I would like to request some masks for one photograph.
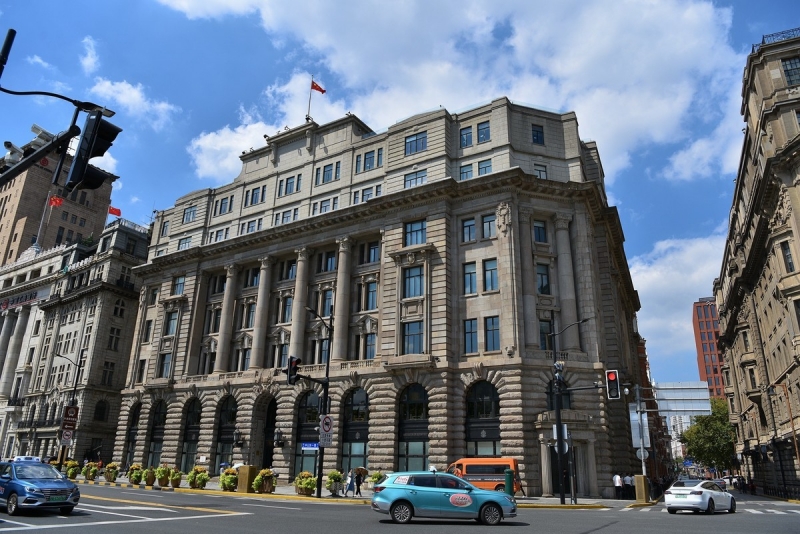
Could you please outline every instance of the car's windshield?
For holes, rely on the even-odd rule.
[[[56,479],[60,478],[60,475],[56,469],[49,465],[41,464],[32,464],[28,465],[16,465],[16,474],[18,479]]]

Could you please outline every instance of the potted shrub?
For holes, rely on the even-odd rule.
[[[168,487],[170,479],[171,469],[164,464],[162,464],[154,470],[156,480],[157,480],[160,487]]]
[[[344,487],[343,482],[344,481],[343,474],[337,470],[333,470],[328,473],[328,478],[326,482],[326,489],[330,491],[333,496],[338,496],[339,492],[343,491]]]
[[[144,473],[144,480],[146,486],[153,486],[155,482],[156,478],[155,468],[151,465]]]
[[[119,468],[118,464],[111,462],[105,466],[104,477],[108,482],[115,482],[117,478],[119,472]]]
[[[370,489],[374,487],[374,485],[378,483],[384,476],[384,474],[380,471],[376,471],[369,475],[368,482],[368,489]]]
[[[252,484],[253,490],[258,493],[273,493],[277,482],[276,477],[272,470],[267,468],[259,471]]]
[[[303,495],[312,495],[316,489],[317,483],[317,478],[307,471],[303,471],[298,474],[294,481],[294,485],[298,494]]]
[[[70,460],[65,464],[67,477],[72,480],[76,479],[77,475],[79,474],[81,470],[79,465],[77,461]]]
[[[237,487],[238,483],[238,473],[236,469],[230,468],[226,468],[220,476],[219,482],[220,488],[224,491],[235,491]]]
[[[195,488],[204,489],[207,483],[210,479],[210,475],[208,473],[206,468],[202,466],[194,466],[192,470],[187,475],[187,481],[191,488]]]
[[[173,488],[179,488],[182,481],[183,473],[177,467],[172,470],[169,479],[170,479],[170,483]]]
[[[95,480],[99,471],[96,463],[92,462],[88,462],[82,469],[81,473],[85,478],[87,480],[91,480],[91,481]]]
[[[128,478],[131,484],[139,485],[141,483],[143,476],[142,465],[135,463],[129,467],[128,474]]]

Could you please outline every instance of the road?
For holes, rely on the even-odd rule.
[[[587,510],[521,509],[517,518],[506,520],[497,527],[488,527],[469,521],[413,520],[410,525],[395,525],[386,516],[372,512],[368,506],[310,501],[225,495],[176,493],[97,486],[81,486],[82,500],[71,516],[61,516],[54,512],[28,512],[11,518],[0,511],[0,533],[25,531],[106,532],[125,534],[190,532],[194,534],[289,532],[342,534],[366,530],[371,534],[421,532],[436,534],[453,534],[454,527],[472,533],[519,531],[564,534],[640,534],[708,534],[712,533],[729,534],[795,534],[800,533],[800,505],[737,494],[738,510],[736,514],[719,513],[712,516],[691,513],[667,514],[664,507],[591,509]]]

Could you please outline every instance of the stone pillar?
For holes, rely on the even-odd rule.
[[[555,220],[556,232],[557,262],[560,304],[561,312],[561,329],[577,321],[577,307],[569,231],[569,224],[572,219],[571,215],[557,214]],[[562,333],[558,349],[563,351],[580,350],[580,344],[579,327],[568,328]]]
[[[592,497],[600,496],[597,477],[597,465],[595,451],[596,438],[589,438],[586,449],[588,482],[589,490],[589,495]]]
[[[547,440],[542,439],[540,442],[541,475],[542,497],[553,497],[553,490],[550,454],[550,448]]]
[[[309,312],[304,308],[307,304],[309,275],[309,260],[312,253],[310,249],[305,247],[296,250],[297,256],[297,269],[293,302],[291,336],[289,350],[289,355],[303,359],[306,324]]]
[[[7,398],[10,396],[18,360],[30,312],[30,306],[24,306],[18,311],[18,315],[5,359],[0,377],[0,397]]]
[[[261,263],[259,278],[259,284],[257,298],[253,336],[252,355],[250,368],[263,368],[265,364],[265,356],[266,336],[269,314],[269,300],[273,259],[268,256],[258,259]]]
[[[0,367],[4,364],[7,355],[12,334],[16,320],[17,312],[14,310],[9,310],[3,313],[4,320],[2,328],[0,331]]]
[[[521,269],[523,304],[524,342],[525,346],[539,346],[539,329],[536,311],[535,263],[533,256],[531,225],[531,214],[526,212],[519,212]]]
[[[226,266],[226,282],[225,291],[223,297],[223,304],[221,316],[217,356],[214,368],[214,373],[224,373],[230,371],[230,357],[233,322],[235,312],[234,307],[238,267],[234,264]]]
[[[334,315],[333,319],[334,335],[331,353],[332,361],[347,360],[347,350],[349,327],[351,260],[351,254],[352,240],[346,236],[337,240],[338,248],[338,265]]]

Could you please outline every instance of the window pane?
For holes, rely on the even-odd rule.
[[[465,242],[473,241],[476,239],[476,235],[475,222],[474,218],[462,220],[462,241]]]
[[[491,291],[499,289],[497,270],[497,260],[495,259],[484,261],[484,291]]]
[[[463,147],[467,147],[472,145],[472,127],[467,127],[460,130],[460,145],[463,149]]]

